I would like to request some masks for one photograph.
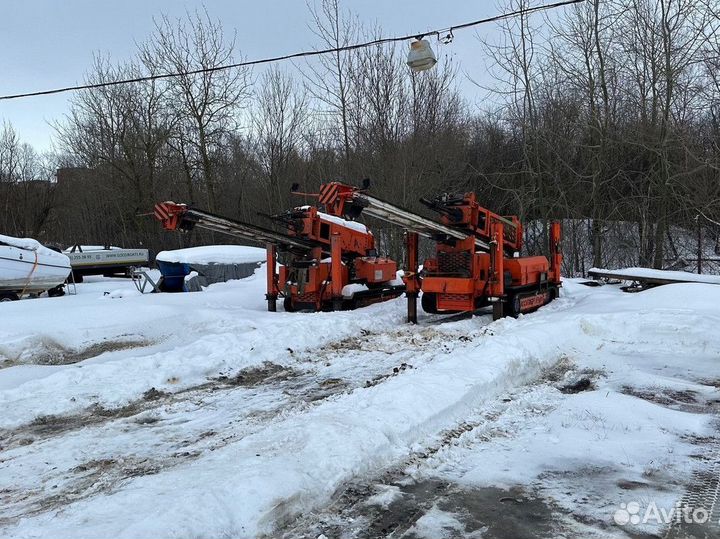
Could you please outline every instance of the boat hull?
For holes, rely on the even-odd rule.
[[[37,293],[47,291],[64,283],[70,273],[70,264],[62,258],[55,255],[48,255],[41,252],[27,250],[12,246],[0,245],[0,292],[31,293]]]

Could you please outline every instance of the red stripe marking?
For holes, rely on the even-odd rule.
[[[324,191],[321,191],[320,201],[325,204],[334,199],[339,188],[339,186],[333,184],[329,184],[325,186]]]
[[[169,214],[166,207],[165,206],[161,204],[157,204],[155,208],[154,214],[159,218],[157,219],[164,220],[169,218]]]

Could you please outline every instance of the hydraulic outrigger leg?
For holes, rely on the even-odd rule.
[[[276,312],[277,307],[278,291],[277,258],[277,249],[274,244],[268,243],[266,246],[267,260],[266,258],[267,284],[267,290],[266,297],[269,312]]]
[[[498,320],[504,317],[505,313],[504,307],[505,303],[504,298],[505,294],[504,285],[504,278],[503,225],[500,221],[491,224],[490,261],[490,278],[489,295],[493,301],[493,320]]]
[[[417,301],[420,284],[418,280],[418,270],[419,266],[418,251],[418,233],[406,231],[407,263],[407,273],[404,280],[406,287],[406,292],[408,312],[407,319],[409,323],[417,324]]]

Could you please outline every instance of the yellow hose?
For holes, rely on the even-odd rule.
[[[28,278],[20,294],[20,298],[21,297],[25,294],[26,290],[29,285],[32,278],[32,276],[38,265],[38,256],[37,251],[34,251],[35,257],[35,261],[32,268],[30,274],[29,272]]]

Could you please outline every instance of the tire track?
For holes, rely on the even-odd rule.
[[[197,386],[169,393],[149,388],[141,399],[115,409],[94,406],[72,416],[41,416],[28,425],[0,433],[0,470],[24,469],[22,476],[35,476],[33,483],[3,480],[0,484],[0,525],[7,526],[21,518],[54,510],[91,496],[116,490],[133,477],[161,472],[235,442],[293,414],[301,414],[326,400],[382,383],[413,368],[412,363],[427,363],[466,344],[471,339],[461,333],[442,332],[434,328],[405,327],[382,333],[369,333],[333,342],[314,352],[291,353],[294,360],[290,365],[268,364],[217,377]],[[83,443],[89,435],[97,445],[91,458],[84,462],[59,463],[55,460],[57,447]],[[162,443],[139,449],[134,438],[146,439],[150,434]]]
[[[489,492],[471,492],[448,481],[436,479],[424,472],[432,459],[444,460],[440,454],[458,443],[482,444],[499,437],[511,437],[512,433],[502,428],[502,419],[508,414],[516,414],[525,410],[537,411],[537,404],[532,397],[535,392],[541,393],[556,385],[563,375],[575,367],[562,355],[555,364],[545,369],[534,378],[475,411],[466,419],[428,439],[404,459],[368,477],[359,477],[345,484],[337,490],[331,502],[324,508],[276,530],[276,535],[288,539],[325,536],[352,539],[367,539],[379,537],[401,537],[412,536],[412,530],[420,518],[437,505],[454,506],[460,514],[467,509],[468,498],[489,496],[503,503],[526,495],[521,492],[507,492],[503,495],[500,489],[484,489]],[[546,512],[548,528],[552,513],[558,509],[538,503],[525,505]],[[392,500],[378,501],[378,492],[395,491]],[[482,528],[479,520],[476,527],[468,530],[468,535]],[[492,499],[485,502],[492,506]]]

